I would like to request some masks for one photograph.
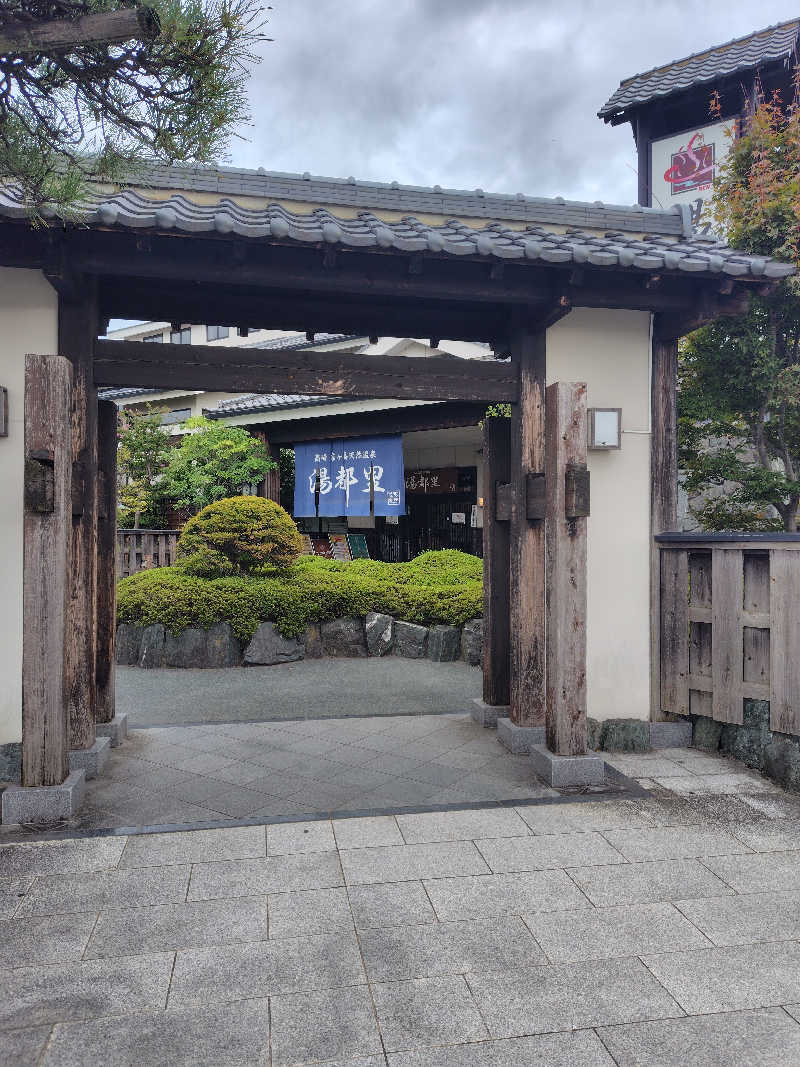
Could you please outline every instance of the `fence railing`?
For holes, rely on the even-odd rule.
[[[123,578],[142,570],[170,565],[174,562],[176,546],[179,530],[117,529],[117,577]]]
[[[800,534],[663,534],[656,537],[660,552],[660,697],[662,712],[703,715],[725,723],[742,724],[744,699],[751,698],[770,701],[770,726],[776,731],[800,735]]]

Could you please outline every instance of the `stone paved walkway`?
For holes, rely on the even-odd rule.
[[[800,1065],[800,800],[719,757],[680,750],[615,760],[654,785],[651,798],[535,805],[30,843],[0,847],[0,1061],[25,1067],[193,1065],[199,1067],[324,1064],[330,1067],[770,1067]]]

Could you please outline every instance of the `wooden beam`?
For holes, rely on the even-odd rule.
[[[453,357],[406,357],[363,355],[336,351],[281,350],[117,341],[99,341],[95,343],[94,384],[214,390],[376,398],[478,401],[489,403],[513,400],[517,392],[516,374],[510,364]]]
[[[510,341],[513,363],[519,375],[519,399],[512,407],[510,483],[513,487],[510,539],[510,645],[511,649],[510,718],[519,726],[544,726],[545,719],[545,522],[528,520],[526,510],[528,474],[543,473],[545,458],[545,409],[546,329],[531,332],[523,327],[511,333]]]
[[[587,747],[586,669],[587,591],[587,521],[584,507],[574,502],[570,475],[587,469],[586,384],[557,382],[546,389],[546,531],[547,553],[546,578],[547,602],[546,643],[546,734],[548,747],[553,753],[564,756],[584,755]],[[568,516],[581,512],[581,518]]]
[[[770,551],[770,702],[770,728],[778,732],[795,735],[800,733],[800,672],[798,668],[798,633],[796,619],[797,605],[800,594],[800,569],[797,557],[777,546]]]
[[[650,648],[651,663],[650,680],[651,718],[655,721],[662,720],[665,712],[673,709],[665,706],[661,694],[662,675],[661,660],[661,619],[663,608],[661,601],[661,568],[660,551],[654,539],[656,535],[677,530],[678,516],[677,387],[677,340],[659,340],[654,337],[652,344],[650,467],[651,471],[650,506],[650,613],[651,625]],[[655,316],[654,333],[661,327],[660,316]]]
[[[97,531],[96,682],[95,722],[109,723],[115,716],[115,652],[117,576],[116,572],[117,462],[117,408],[113,401],[100,400],[98,404],[98,512]]]
[[[73,444],[73,466],[72,489],[73,508],[71,550],[70,617],[66,641],[66,671],[65,682],[70,719],[71,749],[91,748],[95,738],[96,665],[97,511],[97,398],[92,379],[92,349],[97,333],[98,316],[95,285],[92,279],[86,279],[81,300],[59,297],[58,345],[60,354],[69,357],[73,370],[72,416]]]
[[[744,581],[742,552],[725,552],[712,555],[712,594],[711,601],[712,623],[712,715],[714,720],[735,724],[743,724],[743,595]]]
[[[511,420],[501,416],[487,416],[484,421],[484,448],[483,453],[484,473],[483,542],[484,576],[483,686],[483,700],[488,706],[507,706],[510,702],[510,622],[509,555],[510,533],[509,521],[498,521],[496,504],[498,487],[509,482],[511,474]]]
[[[272,445],[287,445],[308,440],[330,440],[346,436],[414,432],[425,430],[476,426],[485,414],[486,404],[455,403],[443,402],[344,415],[328,415],[321,417],[304,417],[304,409],[300,409],[300,417],[289,420],[267,421],[256,425],[266,434]]]
[[[74,19],[31,21],[11,20],[0,26],[0,55],[45,55],[61,52],[67,52],[90,45],[122,43],[131,40],[154,40],[160,32],[160,20],[154,8],[141,6],[90,14]]]
[[[57,356],[26,355],[25,363],[24,428],[25,451],[25,499],[23,549],[23,657],[22,786],[49,786],[61,784],[69,774],[69,716],[64,697],[64,656],[69,604],[69,560],[71,529],[72,432],[70,398],[72,373],[69,361]]]

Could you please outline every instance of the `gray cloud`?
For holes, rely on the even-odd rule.
[[[263,48],[263,62],[254,69],[251,84],[253,127],[231,146],[232,163],[269,169],[450,186],[628,203],[636,198],[635,156],[629,127],[609,128],[595,114],[623,77],[796,15],[796,2],[768,0],[757,8],[716,0],[699,5],[693,0],[577,0],[560,4],[538,0],[275,0],[269,28],[275,42]]]

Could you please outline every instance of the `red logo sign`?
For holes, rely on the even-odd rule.
[[[702,132],[697,131],[692,137],[687,145],[671,155],[671,165],[664,175],[664,181],[670,184],[672,195],[696,190],[710,185],[714,176],[714,143],[705,144]]]

